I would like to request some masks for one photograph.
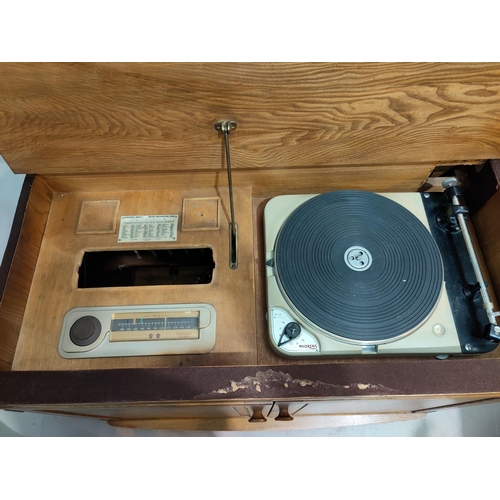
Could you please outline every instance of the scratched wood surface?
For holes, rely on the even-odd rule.
[[[14,356],[27,302],[43,236],[52,198],[52,192],[40,178],[35,178],[32,186],[16,251],[6,286],[4,295],[0,305],[0,371],[11,369]]]
[[[0,153],[15,172],[45,174],[220,169],[223,157],[223,143],[212,125],[219,119],[235,119],[239,125],[231,134],[231,151],[234,168],[276,168],[423,163],[452,164],[498,157],[500,150],[500,64],[494,63],[78,63],[2,63],[0,67]]]
[[[256,354],[252,213],[251,189],[237,187],[235,191],[235,212],[239,214],[239,267],[235,270],[229,270],[227,188],[183,189],[140,191],[111,191],[99,193],[55,193],[28,300],[12,368],[14,370],[77,370],[94,369],[236,365],[256,363]],[[217,310],[217,335],[215,347],[211,353],[203,355],[150,356],[90,359],[64,359],[58,353],[58,343],[64,315],[74,307],[118,305],[197,303],[209,302]],[[99,250],[143,250],[169,248],[212,247],[216,264],[211,284],[100,288],[77,289],[77,273],[84,251]],[[219,231],[178,231],[177,242],[118,243],[117,232],[113,234],[75,234],[82,201],[120,200],[119,216],[136,215],[181,214],[182,200],[186,197],[220,197],[222,204],[220,213],[221,227]]]

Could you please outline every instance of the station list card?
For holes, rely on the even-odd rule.
[[[118,238],[118,242],[138,242],[161,241],[176,241],[177,237],[178,215],[151,215],[147,216],[121,216],[120,225]]]

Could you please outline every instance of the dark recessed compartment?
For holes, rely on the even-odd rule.
[[[189,249],[109,251],[91,252],[85,252],[79,271],[78,288],[128,287],[133,286],[172,285],[186,285],[207,284],[212,281],[212,276],[215,265],[212,248],[191,248]]]

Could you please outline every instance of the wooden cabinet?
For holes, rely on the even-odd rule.
[[[415,418],[426,409],[495,398],[500,394],[500,351],[476,357],[452,357],[444,361],[427,357],[351,358],[292,360],[279,357],[267,342],[262,210],[269,199],[282,194],[311,194],[340,189],[355,189],[379,192],[408,192],[440,190],[441,177],[456,172],[466,184],[474,185],[478,202],[473,220],[479,245],[484,247],[484,264],[492,292],[500,292],[498,249],[499,220],[494,211],[499,202],[497,162],[487,163],[493,177],[477,181],[487,162],[500,157],[498,115],[500,108],[500,64],[124,64],[3,64],[0,85],[0,152],[14,172],[30,174],[31,189],[17,247],[0,307],[0,407],[89,415],[108,419],[113,425],[182,427],[182,420],[214,428],[226,421],[235,428],[334,424],[330,417],[381,415],[380,419]],[[88,306],[173,303],[213,301],[217,310],[217,342],[210,354],[79,359],[63,359],[56,350],[64,314],[73,307]],[[78,287],[78,270],[85,252],[125,248],[117,240],[117,222],[121,216],[167,214],[179,215],[179,237],[171,248],[211,247],[215,262],[213,282],[189,290],[156,286],[99,289]],[[218,119],[236,119],[239,128],[230,134],[236,221],[239,227],[239,267],[232,271],[228,265],[229,197],[222,138],[213,127]],[[214,212],[186,214],[185,208],[205,200],[217,200]],[[146,244],[146,251],[159,250],[164,243]],[[126,248],[142,252],[144,245],[133,243]],[[105,202],[110,211],[91,210]]]

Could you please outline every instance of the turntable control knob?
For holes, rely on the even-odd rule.
[[[294,339],[299,336],[301,332],[301,328],[299,324],[295,322],[289,322],[285,327],[283,331],[283,334],[290,339]]]
[[[72,342],[78,346],[86,346],[90,345],[97,340],[101,332],[101,324],[98,319],[92,316],[84,316],[74,322],[70,329],[70,338]]]

